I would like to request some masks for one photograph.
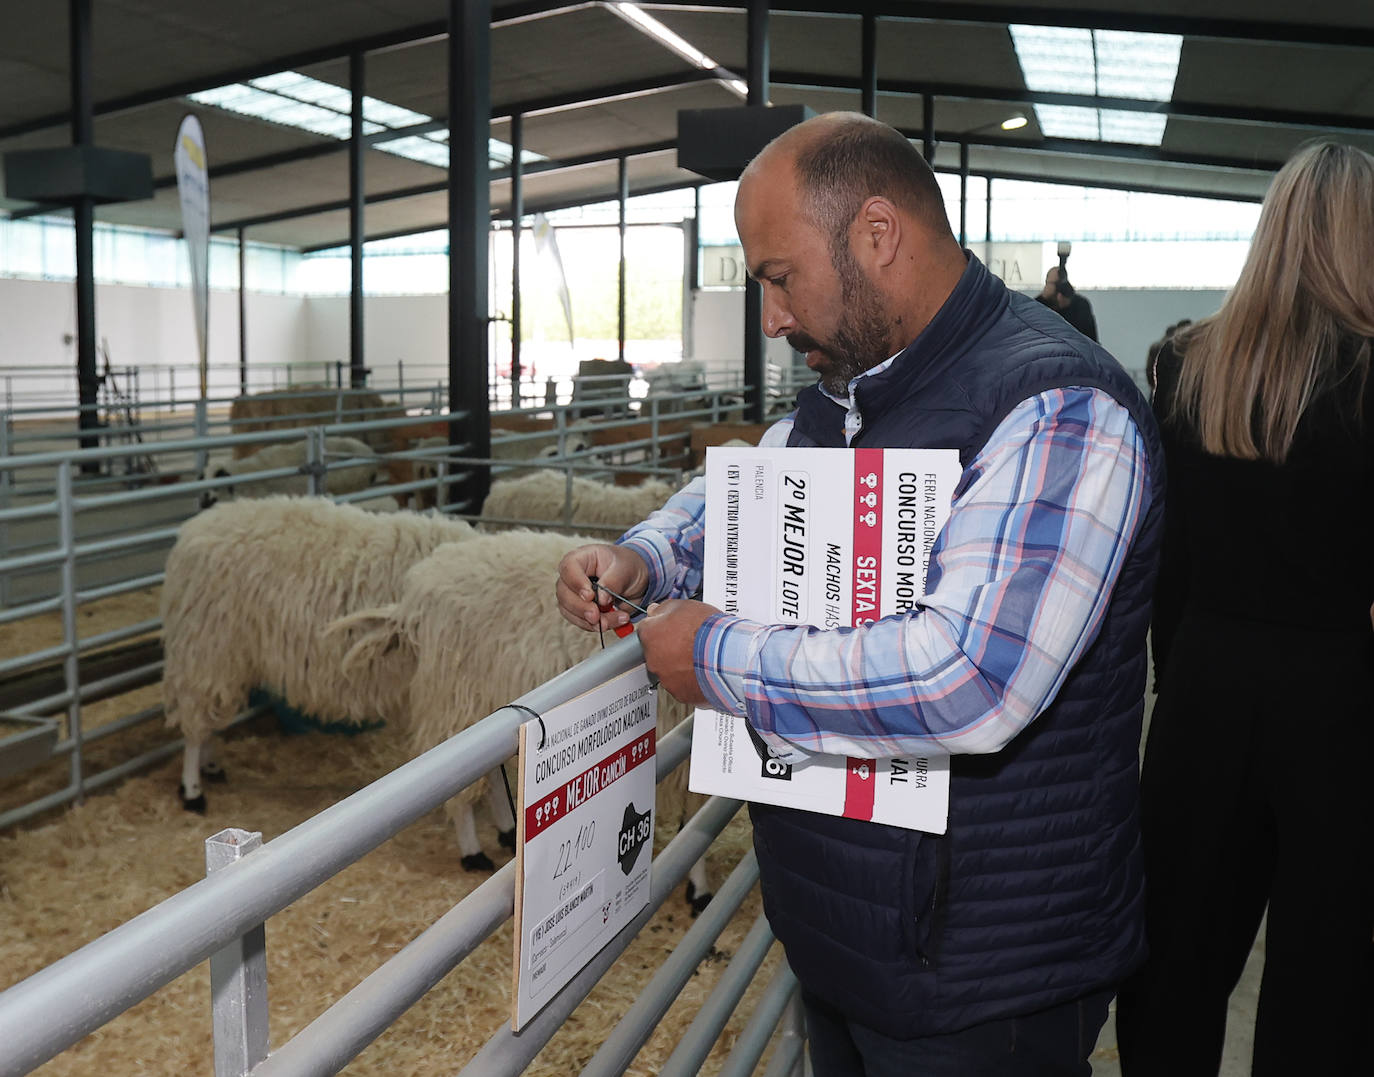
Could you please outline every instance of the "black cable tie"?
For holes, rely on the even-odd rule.
[[[508,703],[505,707],[523,712],[539,722],[541,734],[539,744],[535,747],[539,750],[544,750],[546,742],[546,733],[543,719],[541,715],[528,706],[516,703]]]

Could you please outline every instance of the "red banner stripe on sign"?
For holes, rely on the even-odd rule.
[[[526,808],[525,825],[525,838],[526,842],[571,811],[633,770],[655,756],[656,732],[651,730],[634,741],[596,763]]]
[[[857,627],[870,623],[879,617],[879,597],[881,593],[883,453],[881,449],[856,449],[854,453],[853,514],[853,596],[852,625]]]
[[[875,797],[875,781],[876,767],[873,760],[849,757],[847,761],[845,793],[843,816],[847,818],[866,820],[872,820]]]

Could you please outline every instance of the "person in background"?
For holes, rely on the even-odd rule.
[[[1090,302],[1075,290],[1068,278],[1066,267],[1061,265],[1053,267],[1047,272],[1044,287],[1041,293],[1035,297],[1038,302],[1056,312],[1078,331],[1094,342],[1098,341],[1097,327]]]
[[[675,697],[741,716],[787,762],[815,753],[863,757],[950,756],[949,830],[941,835],[761,804],[750,805],[765,910],[803,989],[811,1062],[819,1077],[1083,1075],[1117,982],[1143,958],[1137,766],[1145,670],[1145,633],[1162,522],[1163,470],[1154,418],[1131,380],[1107,353],[998,280],[956,244],[931,170],[900,132],[859,114],[828,114],[796,126],[762,150],[738,184],[735,218],[751,275],[761,283],[763,329],[801,351],[820,382],[799,393],[797,410],[766,433],[763,445],[957,448],[964,469],[946,525],[934,541],[925,597],[911,612],[861,627],[826,630],[752,622],[687,599],[702,583],[704,496],[700,479],[614,545],[583,545],[562,560],[557,587],[563,616],[586,630],[625,624],[625,612],[601,613],[591,580],[653,608],[637,627],[648,667]]]
[[[1374,312],[1374,157],[1348,146],[1326,143],[1301,149],[1279,172],[1268,190],[1246,264],[1218,313],[1178,333],[1159,353],[1156,398],[1169,469],[1165,538],[1152,625],[1159,693],[1148,736],[1141,788],[1150,958],[1118,996],[1117,1030],[1125,1077],[1216,1075],[1221,1060],[1228,1003],[1267,908],[1263,974],[1254,1034],[1253,1075],[1371,1073],[1371,934],[1374,930],[1374,792],[1368,769],[1374,756],[1374,558],[1374,379],[1370,375]]]
[[[1192,324],[1192,319],[1184,318],[1175,323],[1168,325],[1162,337],[1150,345],[1147,351],[1146,376],[1147,382],[1152,394],[1156,386],[1156,368],[1158,357],[1166,345],[1179,331]]]

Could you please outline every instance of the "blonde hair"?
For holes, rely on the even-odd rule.
[[[1362,388],[1371,356],[1369,337],[1374,336],[1374,275],[1369,260],[1374,248],[1374,156],[1349,146],[1324,141],[1303,147],[1277,173],[1267,193],[1245,265],[1218,313],[1180,333],[1181,366],[1174,404],[1175,411],[1198,432],[1204,449],[1215,454],[1280,463],[1286,459],[1299,421],[1317,389],[1356,372]]]

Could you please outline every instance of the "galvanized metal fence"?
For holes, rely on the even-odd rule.
[[[515,751],[525,708],[541,713],[631,668],[642,659],[634,636],[617,643],[267,844],[247,830],[227,829],[207,840],[208,877],[0,994],[0,1077],[20,1077],[203,961],[211,960],[216,1077],[335,1074],[512,915],[515,879],[512,861],[270,1055],[263,922],[507,759]],[[737,801],[711,798],[654,861],[649,909],[619,933],[519,1034],[497,1029],[460,1072],[471,1077],[499,1077],[522,1073],[739,809]],[[711,904],[648,983],[583,1072],[596,1075],[623,1074],[683,985],[757,881],[757,865],[750,853],[742,859]],[[782,1028],[766,1073],[772,1077],[803,1073],[802,1028],[795,978],[784,965],[765,989],[721,1073],[754,1073],[775,1031]],[[695,1074],[761,965],[772,941],[767,925],[759,919],[662,1072]],[[690,722],[664,736],[656,754],[659,781],[689,754]]]

